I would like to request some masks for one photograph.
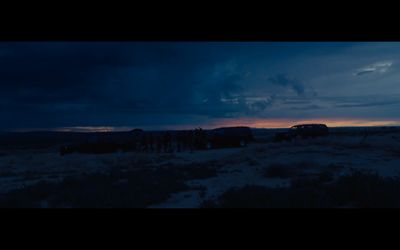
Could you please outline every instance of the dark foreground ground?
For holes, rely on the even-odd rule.
[[[68,177],[60,182],[41,181],[34,185],[21,189],[15,190],[1,196],[0,201],[0,207],[45,207],[68,208],[74,207],[93,208],[105,208],[120,207],[125,208],[129,207],[136,208],[141,208],[164,201],[173,193],[189,189],[185,181],[193,179],[198,179],[211,177],[216,175],[216,169],[211,166],[203,165],[193,165],[189,169],[176,166],[162,166],[156,169],[147,168],[147,169],[128,170],[120,169],[111,169],[109,173],[90,174],[86,174],[76,177]]]
[[[30,187],[10,192],[0,197],[0,207],[17,208],[21,207],[40,208],[144,208],[165,201],[174,193],[189,190],[197,190],[185,184],[186,180],[214,177],[217,171],[211,166],[195,166],[189,171],[185,169],[165,167],[155,171],[151,170],[141,170],[126,172],[117,171],[107,174],[84,175],[78,178],[67,178],[60,183],[42,182]],[[200,208],[374,208],[383,207],[396,208],[400,207],[400,180],[396,178],[383,178],[375,173],[354,171],[348,175],[340,177],[334,183],[328,173],[312,178],[299,178],[292,182],[290,187],[270,188],[264,186],[252,185],[229,189],[216,199],[205,200],[200,204]],[[196,189],[202,193],[204,188],[200,186]]]
[[[79,207],[90,208],[198,207],[205,208],[346,208],[371,207],[400,207],[400,154],[400,131],[387,129],[370,131],[352,129],[321,138],[291,142],[274,143],[270,141],[271,133],[258,131],[257,135],[258,141],[244,148],[236,148],[164,154],[117,153],[100,155],[89,155],[73,154],[62,157],[58,154],[57,145],[4,148],[0,151],[0,207],[69,208]]]

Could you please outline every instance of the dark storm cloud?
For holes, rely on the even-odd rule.
[[[51,88],[68,87],[77,85],[81,83],[88,84],[97,84],[99,79],[98,72],[111,73],[117,68],[129,67],[142,69],[145,68],[156,68],[167,66],[169,70],[180,68],[181,72],[184,76],[186,70],[192,66],[206,62],[207,58],[203,57],[194,51],[192,52],[184,47],[180,48],[176,46],[166,44],[162,45],[149,43],[92,43],[61,43],[53,42],[51,43],[21,43],[1,44],[4,50],[10,51],[10,53],[0,57],[0,69],[1,79],[3,83],[11,83],[16,85],[7,84],[8,87],[23,86],[42,87]]]
[[[252,109],[257,110],[261,110],[261,111],[266,109],[266,108],[271,106],[272,104],[273,103],[269,100],[264,100],[266,101],[259,101],[253,102],[250,106]]]
[[[298,95],[304,95],[305,89],[304,85],[301,81],[294,79],[289,78],[289,77],[284,74],[278,74],[278,75],[268,78],[268,79],[271,83],[285,87],[288,87],[295,91],[297,94]]]
[[[251,111],[263,111],[274,105],[278,100],[283,99],[274,95],[272,95],[268,97],[263,99],[264,100],[257,100],[250,103],[248,107],[250,110]]]
[[[220,100],[230,98],[243,90],[238,81],[242,79],[241,75],[234,72],[222,72],[221,77],[214,79],[210,73],[199,75],[204,68],[210,68],[231,59],[230,48],[221,49],[219,45],[188,45],[184,43],[83,43],[68,42],[64,43],[52,42],[48,43],[0,43],[0,77],[2,106],[0,109],[6,118],[0,127],[25,126],[37,125],[33,118],[24,115],[25,110],[35,114],[45,123],[50,123],[60,121],[60,125],[74,125],[90,118],[95,123],[107,123],[115,117],[127,116],[126,120],[134,120],[135,114],[151,113],[203,114],[213,116],[223,116],[236,111],[236,104],[230,105]],[[199,91],[207,100],[205,104],[194,100]]]
[[[16,100],[21,99],[24,103],[34,104],[46,102],[50,104],[66,102],[76,102],[83,98],[86,101],[96,98],[103,90],[103,86],[107,83],[115,68],[127,66],[136,67],[148,65],[153,60],[157,63],[163,62],[168,58],[166,54],[154,52],[158,50],[155,48],[149,49],[144,46],[139,48],[133,47],[129,47],[123,43],[112,46],[100,43],[15,43],[10,44],[0,44],[11,53],[0,58],[0,74],[3,93],[4,93]],[[99,77],[101,74],[103,78]]]
[[[381,85],[391,87],[389,93],[397,93],[395,88],[396,72],[392,48],[382,57],[380,49],[373,50],[378,56],[363,58],[368,53],[363,46],[307,43],[217,43],[140,42],[11,42],[0,44],[0,115],[2,119],[0,129],[42,127],[95,126],[134,126],[142,124],[153,126],[206,123],[208,119],[232,117],[238,120],[246,116],[256,118],[301,117],[301,111],[314,111],[309,116],[318,114],[320,106],[322,115],[336,115],[336,108],[346,112],[352,108],[376,106],[388,108],[387,115],[397,115],[397,108],[389,111],[389,107],[396,105],[397,99],[387,99]],[[357,76],[373,70],[377,78],[387,71],[385,81],[378,84],[368,77],[352,77],[348,72],[356,72]],[[377,91],[383,96],[377,100],[363,96]],[[357,93],[358,97],[346,97],[350,92]],[[356,47],[363,51],[351,52]]]
[[[202,86],[200,90],[201,93],[205,99],[207,103],[215,105],[219,105],[223,103],[223,99],[232,99],[235,94],[239,94],[243,91],[243,87],[237,82],[242,79],[241,75],[237,74],[233,74],[231,75],[227,75],[222,77],[222,79],[210,79],[209,82]]]

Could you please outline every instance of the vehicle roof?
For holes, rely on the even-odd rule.
[[[300,124],[292,126],[292,129],[294,127],[309,126],[325,126],[326,128],[326,125],[324,124]]]
[[[239,129],[250,129],[250,127],[242,126],[238,126],[236,127],[223,127],[212,129],[215,130],[225,130],[230,129],[228,130]]]

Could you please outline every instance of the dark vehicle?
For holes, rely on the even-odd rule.
[[[210,131],[207,142],[207,148],[213,148],[234,147],[241,147],[245,146],[254,139],[250,127],[226,127],[224,128],[218,128]]]
[[[296,125],[291,127],[288,132],[279,133],[275,135],[274,141],[277,142],[285,141],[289,141],[293,139],[298,137],[303,138],[312,138],[322,136],[327,136],[329,133],[328,127],[324,124],[302,124],[300,125]]]

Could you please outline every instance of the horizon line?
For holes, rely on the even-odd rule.
[[[180,128],[172,129],[151,129],[147,130],[139,127],[131,127],[129,128],[125,127],[121,127],[127,129],[115,129],[119,127],[107,127],[107,129],[102,126],[97,127],[93,126],[83,127],[85,126],[79,126],[77,127],[50,128],[26,129],[0,130],[1,133],[13,133],[46,132],[71,133],[101,133],[124,132],[129,132],[135,129],[141,129],[144,131],[178,131],[191,130],[202,127],[200,126],[193,127],[192,129],[178,129]],[[400,124],[396,125],[356,125],[338,126],[332,125],[334,126],[328,126],[328,128],[362,128],[371,127],[369,128],[376,127],[400,127]],[[229,127],[248,127],[251,129],[288,129],[291,127],[256,127],[240,125],[236,125],[232,126],[222,126],[210,128],[201,128],[206,130],[210,130],[218,128]]]

